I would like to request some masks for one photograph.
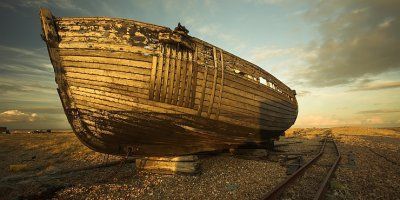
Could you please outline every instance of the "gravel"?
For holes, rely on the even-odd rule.
[[[302,156],[305,163],[319,151],[321,138],[327,129],[290,129],[285,136],[277,143],[275,151],[269,153],[268,158],[249,156],[235,156],[225,153],[200,157],[201,167],[201,173],[194,175],[170,175],[154,174],[136,170],[133,163],[123,165],[76,172],[54,176],[55,172],[102,163],[105,155],[88,150],[70,133],[57,133],[45,135],[37,135],[23,134],[0,136],[0,160],[0,178],[34,176],[23,181],[13,182],[0,181],[0,199],[16,199],[20,198],[43,199],[51,198],[56,199],[259,199],[287,177],[286,172],[286,165],[292,157]],[[332,133],[342,154],[342,159],[328,188],[327,199],[400,199],[400,168],[399,164],[400,156],[400,129],[381,129],[344,127],[331,129]],[[9,165],[27,164],[28,167],[20,171],[10,171]],[[119,160],[119,157],[109,157],[111,161]]]

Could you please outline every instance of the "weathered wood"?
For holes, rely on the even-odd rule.
[[[187,65],[188,52],[187,51],[183,51],[182,55],[181,68],[181,73],[180,80],[179,89],[178,106],[183,106],[185,90],[186,81]]]
[[[149,98],[151,101],[154,97],[154,91],[155,83],[157,68],[157,60],[158,60],[156,56],[153,56],[152,67],[151,73],[149,94]]]
[[[93,75],[81,73],[71,72],[66,72],[65,75],[66,77],[74,79],[75,78],[84,79],[92,81],[99,81],[109,83],[113,83],[117,80],[119,84],[129,86],[146,89],[148,89],[149,86],[148,83],[141,81],[131,79],[127,79],[116,77],[105,76],[97,75]]]
[[[191,95],[191,101],[189,107],[192,108],[194,107],[194,103],[196,94],[197,78],[197,71],[198,73],[197,67],[198,67],[197,63],[198,59],[197,54],[198,52],[197,47],[196,45],[193,57],[193,61],[194,61],[192,65],[193,65],[193,71],[191,87],[192,87],[190,97]]]
[[[49,46],[50,47],[55,47],[58,45],[59,41],[58,32],[57,34],[56,28],[54,22],[54,18],[50,11],[49,10],[45,8],[41,8],[40,11],[41,24],[42,26],[43,38]]]
[[[176,105],[178,103],[179,91],[181,90],[179,90],[181,75],[181,64],[182,56],[182,52],[178,47],[177,51],[176,68],[174,88],[174,93],[172,97],[172,104]]]
[[[81,56],[63,56],[62,61],[82,62],[89,63],[91,63],[106,64],[117,67],[118,66],[126,66],[137,67],[147,69],[151,69],[151,67],[152,63],[150,62],[137,61],[121,59],[107,58],[101,57]]]
[[[174,47],[172,47],[172,51],[171,55],[172,57],[170,63],[171,67],[170,65],[169,76],[170,78],[168,82],[169,90],[168,88],[167,101],[165,102],[172,104],[172,96],[174,92],[174,85],[176,69],[175,64],[176,64],[177,56],[176,48]]]
[[[44,36],[56,76],[60,98],[69,122],[77,135],[85,145],[97,151],[119,155],[131,154],[149,156],[170,156],[230,148],[248,142],[264,142],[270,137],[276,137],[292,125],[297,117],[298,109],[294,91],[270,74],[257,66],[196,38],[188,36],[184,28],[180,27],[175,31],[165,27],[129,20],[103,17],[85,18],[54,18],[51,13],[46,11],[41,17],[44,34],[54,27],[54,37]],[[266,79],[266,85],[260,82],[260,78]]]
[[[131,61],[142,61],[152,63],[152,55],[145,55],[136,53],[124,52],[114,51],[104,50],[84,49],[59,49],[59,53],[60,55],[63,59],[67,56],[71,56],[92,57],[111,58],[115,59]]]
[[[64,49],[90,49],[103,50],[118,51],[135,53],[150,54],[155,53],[155,50],[149,50],[142,47],[136,46],[125,45],[117,44],[97,43],[93,42],[91,43],[71,42],[62,42],[59,44],[59,48]]]
[[[184,107],[189,107],[190,101],[190,96],[192,88],[191,86],[192,82],[193,64],[192,56],[193,56],[191,52],[188,52],[188,56],[187,71],[187,77],[186,84],[185,88],[186,88],[184,96]]]
[[[201,98],[199,106],[197,113],[197,115],[201,115],[203,107],[204,97],[205,99],[205,93],[207,80],[207,76],[208,70],[206,69],[204,73],[204,77],[202,85]]]
[[[130,80],[134,80],[146,82],[150,81],[150,76],[142,74],[131,73],[124,71],[125,72],[119,71],[109,70],[97,69],[93,67],[91,68],[85,67],[85,66],[89,66],[91,64],[83,63],[79,66],[83,66],[84,67],[69,67],[72,65],[67,65],[63,68],[64,70],[67,74],[71,72],[78,73],[83,75],[105,77],[113,77]],[[136,71],[140,72],[140,69]],[[99,64],[95,64],[93,65],[97,65]],[[100,78],[99,81],[101,81]]]
[[[276,93],[271,91],[266,90],[264,91],[260,91],[256,89],[239,84],[235,81],[233,81],[226,76],[225,77],[225,91],[246,98],[262,102],[270,102],[278,107],[292,112],[294,109],[295,111],[295,106],[290,103],[287,101],[273,97],[273,95]],[[211,83],[208,83],[207,87],[212,88],[212,87]],[[199,79],[203,79],[202,75],[200,73]],[[208,76],[208,79],[212,77]]]
[[[216,119],[218,119],[220,112],[221,104],[222,100],[222,96],[224,84],[224,70],[225,70],[224,66],[223,53],[221,49],[220,52],[221,68],[221,82],[219,94],[219,99],[218,106],[217,110],[218,110],[216,115]]]
[[[182,159],[178,157],[172,158],[160,158],[150,157],[148,158],[136,159],[136,168],[140,170],[143,170],[151,172],[160,173],[166,173],[170,174],[181,173],[194,174],[199,172],[199,167],[200,165],[198,160],[184,160],[187,158]]]
[[[160,99],[161,91],[162,77],[162,73],[164,65],[164,58],[165,48],[162,46],[160,46],[160,52],[161,52],[158,58],[157,71],[156,75],[155,88],[154,100],[157,101],[161,100]]]
[[[209,118],[211,114],[211,110],[213,106],[215,95],[216,86],[217,82],[218,69],[217,60],[218,59],[216,53],[216,49],[217,48],[213,47],[213,51],[214,67],[214,72],[213,85],[210,97],[210,105],[207,112],[207,117]]]
[[[199,161],[198,156],[192,155],[185,155],[187,156],[170,157],[147,157],[144,159],[156,161],[160,161],[177,162],[188,162]]]
[[[168,44],[167,44],[165,48],[166,50],[166,54],[164,70],[163,85],[161,91],[161,102],[165,102],[168,85],[168,81],[170,60],[170,48]]]

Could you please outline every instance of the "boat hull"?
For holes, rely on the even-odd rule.
[[[293,91],[273,76],[260,68],[221,49],[198,39],[188,36],[183,30],[174,30],[164,27],[131,20],[111,18],[56,18],[46,9],[42,9],[40,13],[44,39],[47,44],[50,58],[54,68],[56,81],[61,101],[70,124],[78,138],[89,148],[103,153],[119,155],[180,155],[231,148],[251,144],[266,144],[271,138],[279,136],[295,122],[297,115],[297,102]]]

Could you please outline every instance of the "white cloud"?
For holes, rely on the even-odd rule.
[[[37,120],[38,119],[38,115],[35,113],[25,113],[18,110],[10,110],[0,113],[0,123],[4,123],[21,122],[33,122]]]
[[[399,88],[400,86],[400,81],[374,81],[370,82],[360,82],[360,83],[355,85],[350,91],[362,91],[375,90],[390,89],[395,88]]]
[[[31,56],[39,58],[46,58],[47,60],[47,57],[41,53],[39,53],[35,50],[29,49],[20,48],[12,47],[8,46],[0,45],[0,51],[5,51],[12,52],[28,56]]]
[[[389,27],[394,20],[394,18],[385,18],[387,19],[383,20],[383,22],[378,25],[380,28],[385,28]]]
[[[308,51],[307,52],[305,48],[298,47],[282,48],[274,46],[266,46],[262,47],[258,47],[252,50],[252,60],[255,62],[265,61],[270,59],[274,59],[284,57],[290,57],[291,59],[295,59],[301,61],[305,61],[310,59],[311,58],[316,56],[314,51]]]

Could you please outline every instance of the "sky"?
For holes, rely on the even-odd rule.
[[[190,31],[190,35],[202,39],[253,63],[258,65],[298,92],[299,115],[294,127],[372,126],[376,127],[400,126],[400,1],[396,0],[311,1],[279,0],[168,0],[164,1],[138,0],[121,1],[93,0],[1,0],[0,8],[0,126],[6,126],[12,129],[70,129],[57,93],[53,70],[47,52],[46,47],[40,36],[39,7],[49,7],[55,16],[103,16],[128,18],[174,28],[179,21]]]

